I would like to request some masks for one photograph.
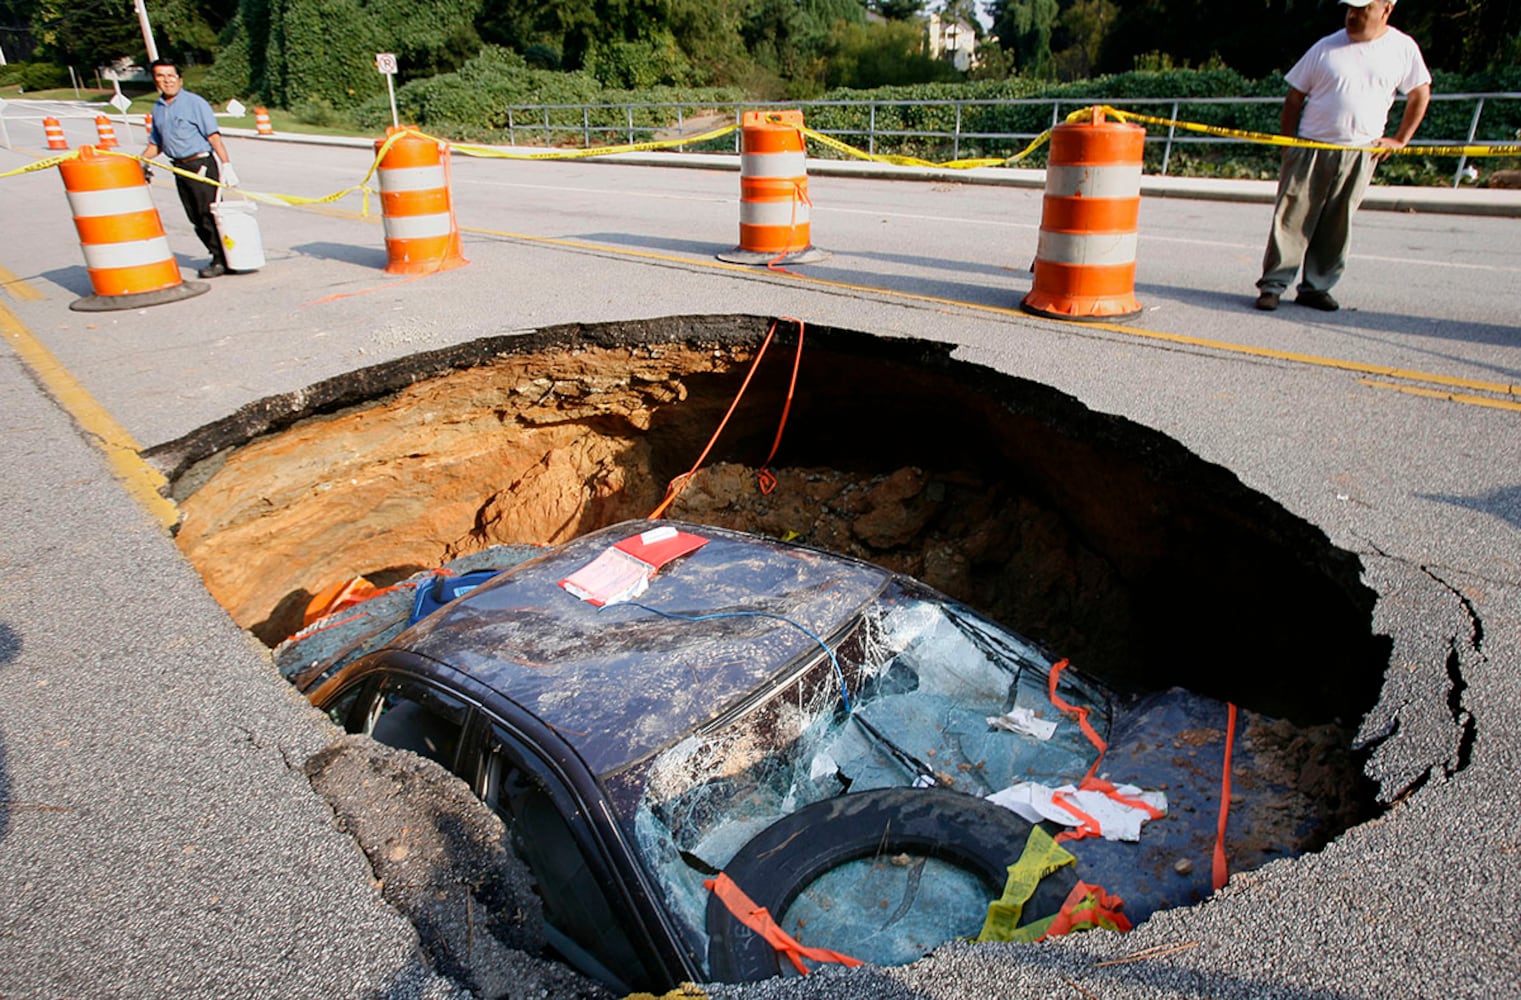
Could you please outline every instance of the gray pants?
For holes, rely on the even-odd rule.
[[[1284,150],[1271,232],[1264,257],[1262,276],[1256,284],[1259,290],[1282,294],[1304,265],[1298,291],[1329,291],[1344,271],[1350,239],[1350,219],[1360,204],[1375,169],[1371,154],[1356,151],[1291,148]]]

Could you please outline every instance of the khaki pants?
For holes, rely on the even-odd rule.
[[[1259,290],[1282,294],[1303,266],[1298,291],[1329,291],[1344,271],[1350,240],[1350,222],[1365,193],[1375,167],[1370,153],[1353,151],[1291,148],[1284,151],[1271,232],[1264,257],[1262,276],[1257,283]]]

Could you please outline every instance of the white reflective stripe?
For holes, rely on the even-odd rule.
[[[1094,198],[1134,198],[1140,195],[1141,170],[1139,165],[1125,166],[1049,166],[1047,172],[1045,193],[1052,196],[1069,197],[1078,196]]]
[[[792,178],[806,176],[806,154],[802,151],[775,153],[743,153],[741,157],[741,176],[746,177]]]
[[[1136,233],[1116,234],[1076,234],[1040,231],[1036,257],[1040,260],[1054,263],[1101,266],[1135,263],[1138,238]]]
[[[382,192],[400,192],[438,189],[446,187],[446,176],[442,165],[437,166],[388,169],[380,169],[378,173]]]
[[[741,201],[740,220],[743,225],[777,226],[802,225],[810,222],[809,204],[800,200],[794,202],[790,200],[770,200],[766,201]]]
[[[172,259],[172,254],[166,237],[156,237],[144,240],[107,244],[81,244],[87,268],[94,270],[139,266],[153,264]]]
[[[88,191],[70,191],[66,192],[73,216],[77,218],[90,218],[123,214],[155,209],[146,183],[128,187]]]
[[[386,239],[413,239],[446,236],[452,232],[450,213],[438,213],[434,214],[413,216],[388,216],[383,219]]]

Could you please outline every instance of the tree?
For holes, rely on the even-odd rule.
[[[89,4],[80,4],[71,0],[37,0],[32,25],[40,53],[44,58],[62,65],[85,69],[99,67],[125,57],[140,60],[146,56],[146,50],[131,0],[102,0]]]
[[[1086,79],[1093,74],[1098,64],[1107,32],[1118,16],[1118,6],[1110,0],[1071,0],[1070,5],[1061,13],[1053,43],[1054,66],[1057,77],[1064,80]]]
[[[959,75],[949,63],[929,58],[927,53],[922,25],[908,21],[889,21],[885,23],[840,24],[833,36],[826,64],[826,82],[830,88],[842,87],[859,89],[959,79]]]
[[[905,21],[920,17],[924,4],[923,0],[870,0],[870,8],[883,17],[890,21]]]
[[[1053,76],[1054,69],[1051,43],[1060,12],[1057,0],[993,0],[988,9],[994,19],[993,34],[1002,48],[1015,54],[1017,68],[1023,75],[1043,78]]]

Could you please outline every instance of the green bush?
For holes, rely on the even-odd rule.
[[[23,91],[36,91],[62,88],[70,85],[70,79],[66,68],[49,63],[39,62],[16,62],[0,67],[0,85],[19,85]]]

